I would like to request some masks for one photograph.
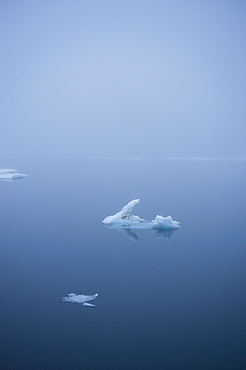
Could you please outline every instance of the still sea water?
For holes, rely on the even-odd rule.
[[[15,182],[0,182],[1,210],[1,246],[0,250],[1,304],[0,369],[6,370],[51,369],[168,369],[172,370],[213,369],[246,369],[246,182],[246,160],[161,160],[69,158],[32,158],[10,155],[1,158],[0,168],[15,168],[31,176]],[[151,221],[158,214],[165,216],[170,215],[183,226],[171,235],[161,235],[152,230],[133,230],[139,238],[134,241],[122,232],[110,229],[100,223],[104,218],[117,212],[131,200],[140,197],[140,203],[134,209],[134,214]],[[94,309],[77,304],[61,304],[56,301],[69,293],[84,294],[100,293]]]

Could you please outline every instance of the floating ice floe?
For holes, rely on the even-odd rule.
[[[147,221],[131,214],[132,210],[136,204],[140,203],[140,199],[136,199],[131,201],[127,205],[123,207],[121,211],[120,211],[114,215],[106,217],[102,222],[103,224],[110,225],[115,225],[119,227],[129,226],[130,228],[143,229],[161,228],[164,229],[175,229],[181,227],[180,222],[174,221],[171,216],[164,217],[157,215],[153,221]]]
[[[75,293],[71,293],[66,297],[62,297],[57,301],[60,303],[77,303],[87,307],[95,307],[95,305],[93,304],[87,303],[94,300],[98,298],[98,294],[97,293],[93,295],[87,295],[81,294],[83,295],[76,295]]]
[[[173,220],[171,216],[164,217],[159,215],[156,216],[154,220],[148,221],[141,218],[132,214],[132,210],[136,204],[138,204],[140,200],[136,199],[131,201],[125,206],[119,212],[114,215],[106,217],[102,222],[105,226],[119,230],[123,232],[125,236],[132,240],[137,240],[138,236],[131,229],[152,229],[156,230],[156,234],[157,238],[161,238],[170,239],[175,230],[181,226],[179,222]]]
[[[17,180],[22,179],[28,176],[27,174],[19,173],[17,170],[13,169],[0,169],[0,180],[7,181],[13,181]]]

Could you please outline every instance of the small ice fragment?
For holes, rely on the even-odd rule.
[[[59,299],[58,300],[59,303],[78,303],[84,305],[82,306],[95,307],[95,306],[96,305],[92,304],[86,302],[90,302],[98,298],[98,293],[97,293],[93,295],[86,295],[82,294],[80,295],[76,295],[75,293],[71,293],[66,297],[62,297]]]
[[[13,169],[0,169],[0,180],[7,181],[11,181],[18,180],[24,178],[28,176],[27,174],[19,173],[17,170]]]

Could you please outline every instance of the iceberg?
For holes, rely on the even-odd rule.
[[[95,305],[93,304],[88,303],[98,298],[98,293],[97,293],[93,295],[86,295],[82,294],[80,295],[76,295],[75,293],[71,293],[66,297],[62,297],[56,302],[63,303],[77,303],[82,305],[85,307],[95,307]]]
[[[122,232],[127,238],[133,241],[138,240],[138,236],[131,229],[151,229],[156,231],[156,235],[157,239],[162,238],[169,240],[175,231],[180,227],[181,227],[180,222],[173,220],[171,216],[165,217],[157,215],[154,220],[147,221],[137,216],[132,215],[132,211],[136,204],[140,203],[140,199],[134,199],[124,206],[121,211],[117,212],[115,215],[106,217],[102,222],[105,225],[111,229],[115,229]]]
[[[135,205],[139,203],[141,199],[136,199],[131,201],[126,205],[122,209],[122,210],[113,215],[107,217],[101,222],[110,228],[115,229],[122,231],[125,236],[131,240],[135,241],[139,238],[131,229],[152,229],[156,231],[156,238],[163,238],[169,240],[173,234],[175,230],[181,227],[180,222],[174,221],[171,216],[165,217],[158,215],[153,220],[149,221],[143,219],[138,216],[132,215],[132,211]]]
[[[0,180],[7,181],[13,181],[21,179],[26,177],[29,175],[21,173],[14,169],[0,169]]]
[[[154,228],[159,229],[176,229],[180,227],[180,222],[174,221],[171,216],[164,217],[157,215],[154,220],[147,221],[137,216],[131,214],[133,207],[140,202],[140,199],[136,199],[131,201],[126,205],[119,212],[114,215],[106,217],[102,222],[103,224],[108,225],[115,226],[115,228],[119,228],[152,229]]]

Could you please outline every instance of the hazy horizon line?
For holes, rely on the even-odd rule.
[[[17,152],[11,151],[0,151],[0,154],[15,154],[17,155],[22,154],[38,156],[50,158],[65,159],[91,159],[89,160],[98,159],[106,160],[139,161],[144,161],[167,160],[190,160],[199,161],[214,160],[212,161],[219,160],[217,161],[224,160],[229,160],[244,161],[246,160],[246,156],[228,156],[224,157],[216,156],[152,156],[154,157],[148,156],[95,156],[91,156],[75,154],[58,154],[54,155],[42,153],[41,152],[37,153],[26,151]]]
[[[144,161],[165,160],[246,160],[246,157],[206,157],[202,156],[190,157],[176,157],[172,156],[162,157],[143,157],[135,156],[137,157],[131,156],[127,157],[107,156],[86,156],[85,159],[94,159],[115,160],[121,160]]]

